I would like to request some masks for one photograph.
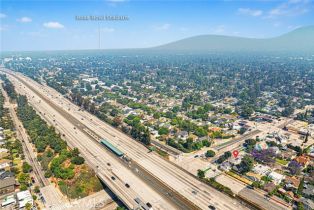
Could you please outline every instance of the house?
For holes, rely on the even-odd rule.
[[[304,185],[304,188],[302,192],[305,198],[306,197],[314,196],[314,186],[312,185],[307,184],[309,185]]]
[[[1,159],[0,162],[0,171],[3,170],[10,170],[10,169],[12,162],[11,160],[5,159]]]
[[[254,173],[264,176],[271,172],[271,168],[269,166],[261,165],[262,164],[257,164],[252,170]]]
[[[308,156],[302,155],[297,157],[296,156],[295,161],[296,161],[304,167],[305,167],[309,164],[310,158]]]
[[[33,199],[31,194],[29,190],[24,191],[20,192],[19,192],[16,194],[19,206],[20,209],[25,207],[27,203],[28,203],[32,204],[30,205],[33,206]]]
[[[280,156],[281,159],[289,160],[293,159],[297,156],[297,152],[291,149],[287,148],[286,150],[282,150],[279,156]]]
[[[300,179],[296,177],[294,177],[287,176],[284,181],[285,183],[285,187],[287,190],[298,189],[298,187],[300,184]]]
[[[273,171],[274,172],[270,172],[268,175],[269,179],[270,177],[276,185],[280,184],[281,182],[285,177],[285,175],[283,175]]]
[[[314,208],[314,202],[312,200],[304,198],[302,198],[299,200],[303,203],[304,207],[304,210],[313,210]]]
[[[181,131],[177,133],[177,138],[179,138],[185,140],[188,138],[188,132],[186,131]]]
[[[311,171],[313,172],[309,172],[311,173],[305,176],[304,177],[304,182],[309,183],[310,182],[314,182],[314,171]]]
[[[276,155],[280,154],[280,149],[278,147],[274,146],[269,148],[272,149]]]
[[[196,140],[199,141],[200,141],[200,142],[205,140],[210,141],[210,137],[208,136],[203,136],[205,137],[200,137]]]
[[[271,123],[273,121],[271,117],[270,116],[262,115],[260,116],[256,116],[255,119],[256,122],[267,122]]]
[[[16,200],[14,196],[15,195],[11,195],[6,197],[2,200],[1,207],[5,208],[3,207],[7,207],[13,205],[17,204],[16,203]]]
[[[157,130],[152,130],[151,132],[150,130],[150,134],[154,137],[156,138],[160,136]]]
[[[240,131],[239,130],[243,127],[239,125],[234,125],[233,124],[232,129]]]
[[[9,154],[8,150],[4,148],[0,148],[0,159],[3,158],[7,157]]]
[[[312,146],[308,149],[310,150],[308,154],[310,157],[314,158],[314,146]]]
[[[14,177],[14,173],[13,173],[9,171],[1,171],[0,174],[0,180],[5,179],[10,177]]]
[[[10,177],[5,179],[0,180],[0,195],[4,195],[9,193],[14,192],[15,188],[16,182],[14,177]]]
[[[270,192],[271,192],[276,189],[276,185],[272,182],[268,182],[270,183],[265,184],[263,188],[265,191],[269,193]]]
[[[219,169],[223,170],[224,171],[228,171],[232,168],[232,164],[228,161],[227,161],[223,162],[223,163],[219,165]]]

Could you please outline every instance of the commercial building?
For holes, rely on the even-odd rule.
[[[15,188],[16,182],[14,177],[10,177],[5,179],[0,180],[0,195],[4,195],[9,193],[14,192]]]
[[[20,192],[19,192],[15,195],[17,195],[18,204],[20,209],[25,207],[27,203],[31,204],[32,207],[33,205],[33,199],[31,194],[29,190],[24,191]]]

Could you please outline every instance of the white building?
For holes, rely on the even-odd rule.
[[[27,203],[31,204],[32,207],[33,205],[33,199],[31,194],[29,190],[27,190],[25,191],[19,192],[15,195],[17,195],[17,198],[19,206],[20,209],[25,207]]]
[[[12,195],[5,197],[2,201],[1,206],[2,208],[7,207],[11,205],[15,205],[16,203],[16,198],[15,200],[14,195]]]
[[[280,184],[281,182],[285,177],[285,176],[276,172],[272,172],[268,174],[268,177],[271,178],[276,185]]]
[[[259,164],[257,164],[252,170],[253,172],[260,175],[265,176],[271,172],[271,168],[268,166],[263,165]]]

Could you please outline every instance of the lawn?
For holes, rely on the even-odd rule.
[[[277,157],[276,162],[277,163],[285,166],[286,165],[288,164],[288,161],[282,159],[278,159]]]

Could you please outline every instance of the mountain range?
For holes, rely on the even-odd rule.
[[[248,38],[231,36],[215,35],[201,35],[183,39],[178,41],[173,42],[163,45],[152,48],[156,50],[161,50],[204,51],[310,51],[314,51],[314,26],[307,26],[305,27],[298,28],[292,31],[277,37],[271,38],[260,39],[256,38]]]

